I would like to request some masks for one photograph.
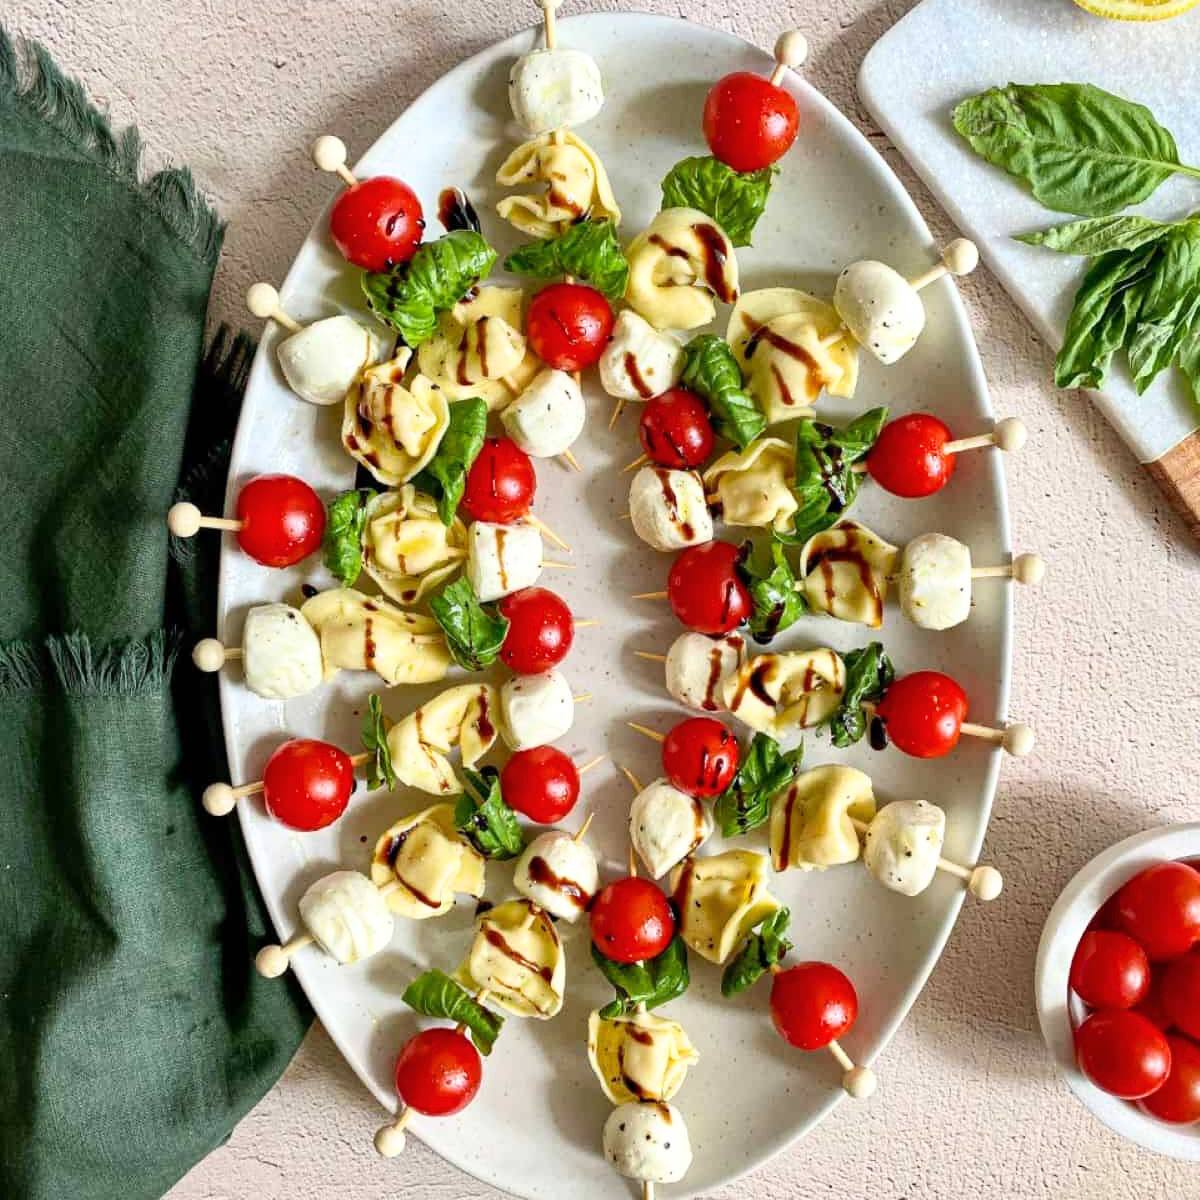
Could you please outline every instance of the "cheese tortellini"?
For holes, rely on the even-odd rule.
[[[338,588],[319,593],[305,602],[299,611],[318,634],[327,680],[341,669],[375,671],[389,686],[435,682],[445,678],[451,659],[444,637],[432,617],[404,611],[381,597],[369,596],[351,588]]]
[[[803,578],[805,598],[813,611],[826,613],[839,619],[876,628],[882,625],[889,582],[895,571],[899,550],[859,523],[845,520],[809,539],[802,548],[799,561],[799,575]]]
[[[609,219],[619,225],[621,215],[605,169],[590,146],[568,129],[540,134],[516,148],[505,160],[497,172],[496,182],[505,188],[531,184],[545,184],[542,191],[505,197],[497,206],[498,214],[525,234],[538,239],[554,238],[580,219]]]
[[[715,490],[719,500],[721,517],[726,525],[770,528],[782,532],[790,529],[798,504],[792,489],[795,475],[795,454],[790,444],[778,438],[760,438],[743,451],[729,450],[707,469],[703,478],[707,488]]]
[[[845,665],[839,654],[827,648],[796,652],[763,654],[750,659],[735,673],[729,675],[722,686],[722,697],[726,708],[753,730],[764,733],[778,740],[798,730],[817,726],[832,717],[841,703],[846,681]]]
[[[681,1025],[676,1021],[648,1012],[639,1012],[608,1018],[593,1010],[588,1022],[588,1059],[606,1096],[614,1105],[636,1100],[669,1101],[680,1091],[690,1066],[699,1061],[699,1055]]]
[[[790,786],[772,799],[769,833],[772,859],[776,872],[795,867],[805,870],[819,869],[857,861],[861,842],[854,822],[868,823],[875,815],[875,802],[870,778],[863,771],[840,765],[824,765],[801,773]]]
[[[446,689],[389,728],[387,740],[397,777],[404,784],[435,795],[458,795],[463,791],[462,785],[447,755],[457,745],[463,766],[471,767],[490,749],[498,735],[495,720],[497,701],[495,689],[489,684],[464,684]]]
[[[674,903],[679,916],[679,932],[686,944],[709,961],[722,964],[755,926],[781,906],[768,890],[770,864],[762,854],[744,850],[729,850],[720,854],[701,858],[689,857],[671,873],[670,882]]]
[[[460,568],[466,553],[467,532],[464,523],[456,516],[449,528],[441,522],[435,500],[406,483],[399,490],[381,493],[367,504],[361,542],[363,568],[387,596],[401,605],[413,605],[434,588],[450,579]]]
[[[386,898],[389,909],[396,914],[416,921],[444,915],[454,906],[456,894],[482,897],[485,884],[485,860],[455,828],[453,804],[442,803],[397,821],[382,834],[375,846],[371,866],[371,880],[378,889],[395,880],[400,886],[390,890]]]
[[[561,1010],[565,992],[566,963],[560,939],[551,917],[523,898],[500,904],[479,915],[476,933],[467,956],[456,974],[456,979],[472,992],[488,989],[490,1000],[515,1016],[549,1020]]]

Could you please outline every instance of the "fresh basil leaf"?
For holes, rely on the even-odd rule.
[[[483,1007],[464,989],[440,970],[432,969],[420,975],[408,985],[401,997],[403,1002],[418,1013],[463,1025],[467,1028],[477,1049],[485,1056],[490,1054],[504,1024],[504,1018]]]
[[[1063,223],[1046,229],[1019,235],[1014,239],[1026,244],[1041,246],[1064,254],[1092,256],[1114,250],[1131,250],[1164,237],[1177,226],[1173,223],[1167,223],[1136,215],[1122,215],[1084,219]]]
[[[456,663],[469,671],[480,671],[494,663],[502,646],[510,624],[494,606],[481,604],[470,581],[464,576],[443,588],[441,593],[430,600],[431,613],[445,634],[448,648]]]
[[[754,606],[749,625],[752,636],[761,644],[769,643],[779,632],[787,628],[809,610],[802,592],[797,590],[795,576],[779,542],[773,540],[755,545],[746,544],[747,549],[739,568],[747,585]]]
[[[591,952],[594,963],[616,990],[616,998],[600,1010],[600,1016],[608,1019],[628,1014],[640,1005],[653,1009],[682,995],[688,988],[690,979],[686,947],[681,937],[676,935],[666,949],[653,959],[629,964],[615,962],[607,958],[592,944]]]
[[[1200,225],[1185,223],[1176,227],[1159,245],[1152,272],[1147,279],[1136,323],[1127,336],[1127,352],[1134,385],[1139,394],[1145,391],[1157,375],[1171,363],[1189,330],[1200,303]]]
[[[361,730],[361,738],[364,748],[374,756],[368,763],[368,786],[372,791],[386,785],[390,790],[395,788],[397,780],[391,758],[390,747],[387,740],[387,722],[383,714],[380,695],[372,693],[368,700],[368,711],[364,714]]]
[[[723,996],[730,997],[749,988],[774,966],[781,963],[793,946],[785,936],[790,920],[790,911],[786,908],[780,908],[763,920],[758,929],[745,939],[736,955],[729,963],[722,975],[721,989]]]
[[[362,572],[362,536],[365,528],[367,504],[379,494],[375,489],[363,488],[343,492],[330,501],[323,541],[323,560],[326,567],[345,587],[352,587]]]
[[[498,770],[492,767],[484,767],[481,772],[463,768],[466,786],[456,801],[454,816],[455,826],[485,858],[497,860],[507,860],[518,856],[524,848],[523,836],[515,812],[503,801]]]
[[[699,395],[708,405],[716,432],[731,441],[740,449],[744,449],[766,429],[766,419],[744,387],[741,371],[727,342],[715,335],[705,334],[693,338],[685,347],[685,364],[681,379],[682,385]]]
[[[370,308],[380,320],[396,329],[406,345],[414,349],[436,332],[438,315],[452,308],[469,291],[490,273],[497,256],[496,252],[478,232],[470,229],[457,229],[419,247],[410,261],[386,272],[368,272],[362,276],[362,287]]]
[[[880,643],[872,642],[866,646],[843,654],[846,676],[846,682],[841,703],[830,722],[831,741],[835,747],[845,748],[859,741],[866,732],[868,721],[862,705],[880,700],[895,678],[894,667]]]
[[[776,740],[763,733],[756,733],[729,788],[717,798],[714,808],[714,816],[724,836],[730,837],[742,835],[764,824],[769,819],[771,798],[791,783],[799,769],[803,754],[803,743],[785,754]]]
[[[954,128],[984,158],[1027,183],[1038,200],[1051,209],[1086,216],[1106,216],[1145,199],[1175,171],[1200,177],[1200,170],[1180,164],[1174,137],[1156,121],[1149,109],[1088,84],[1019,85],[1011,83],[963,100],[953,111]]]
[[[468,472],[481,451],[486,437],[488,412],[486,403],[481,399],[473,397],[449,403],[449,424],[434,456],[413,480],[415,486],[436,499],[440,518],[447,527],[452,524],[465,487]]]
[[[1192,326],[1179,348],[1178,363],[1192,391],[1194,401],[1200,405],[1200,316],[1193,319]]]
[[[553,279],[566,275],[572,276],[596,288],[614,302],[624,295],[629,269],[628,264],[617,240],[613,220],[583,220],[571,226],[562,235],[521,246],[504,260],[504,269],[514,274],[543,279]]]
[[[742,174],[712,156],[687,157],[672,168],[662,182],[662,209],[681,207],[696,209],[711,217],[724,231],[736,247],[750,245],[752,232],[766,205],[773,177],[779,168],[771,166]]]

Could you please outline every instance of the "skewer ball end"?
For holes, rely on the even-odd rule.
[[[968,889],[971,895],[983,902],[989,902],[995,900],[1001,893],[1003,889],[1003,879],[999,871],[990,866],[979,866],[973,870],[968,881]]]
[[[865,1100],[874,1094],[877,1089],[878,1083],[876,1075],[868,1066],[854,1066],[843,1075],[842,1086],[845,1092],[852,1098],[858,1100]]]
[[[225,646],[216,638],[205,638],[198,642],[193,649],[192,658],[194,665],[203,672],[212,673],[219,671],[225,664],[227,657]]]
[[[169,532],[177,537],[188,538],[195,536],[201,527],[202,514],[197,506],[189,502],[180,502],[172,506],[168,511],[166,521]]]
[[[402,1128],[398,1128],[393,1122],[379,1128],[374,1137],[374,1145],[376,1150],[382,1157],[391,1158],[398,1156],[404,1151],[406,1144],[406,1134]]]
[[[1011,755],[1015,757],[1025,757],[1032,753],[1035,743],[1034,731],[1028,725],[1017,723],[1009,726],[1005,729],[1002,741],[1003,748]]]
[[[272,317],[279,307],[280,299],[278,291],[273,285],[265,282],[258,282],[249,287],[246,294],[246,305],[251,314],[262,319],[267,319]]]
[[[1018,418],[1011,417],[1003,419],[996,423],[993,434],[995,446],[1000,450],[1006,452],[1016,452],[1023,448],[1028,438],[1028,431],[1026,425]]]
[[[223,783],[215,783],[207,786],[202,794],[202,806],[209,815],[216,816],[226,816],[232,812],[236,804],[236,794],[230,785]]]
[[[794,71],[803,65],[807,58],[809,49],[807,39],[801,31],[793,29],[782,33],[777,40],[774,49],[774,57],[779,65]]]
[[[281,945],[276,944],[263,947],[255,957],[255,967],[259,974],[266,978],[277,978],[281,976],[288,970],[290,963],[290,957]]]
[[[957,238],[950,242],[942,252],[942,260],[948,272],[955,276],[964,276],[974,271],[979,264],[979,252],[975,243],[966,238]]]
[[[1046,572],[1046,564],[1044,559],[1036,553],[1024,553],[1015,557],[1012,564],[1012,576],[1017,583],[1034,586],[1039,585],[1044,579]]]
[[[321,135],[312,143],[311,156],[316,167],[324,172],[336,173],[345,167],[347,159],[347,147],[341,139],[333,135]]]

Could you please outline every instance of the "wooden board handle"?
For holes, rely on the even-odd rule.
[[[1184,522],[1193,537],[1200,541],[1200,429],[1193,432],[1155,461],[1144,464],[1150,475]]]

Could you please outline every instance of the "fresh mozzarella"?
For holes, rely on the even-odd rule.
[[[901,557],[899,573],[899,598],[903,612],[919,627],[931,630],[947,629],[966,621],[970,614],[972,590],[971,554],[968,546],[942,533],[925,533],[906,544]]]
[[[708,712],[720,711],[722,707],[722,690],[725,679],[738,671],[746,659],[746,642],[741,634],[730,634],[715,638],[696,632],[687,632],[676,638],[668,652],[665,665],[666,687],[671,696],[686,706]]]
[[[604,96],[600,71],[595,59],[583,51],[564,48],[535,50],[517,59],[510,70],[508,88],[511,107],[518,124],[527,132],[533,135],[582,124],[596,116],[603,106]]]
[[[479,599],[484,602],[493,601],[534,584],[540,576],[542,567],[543,545],[540,532],[533,525],[474,522],[468,529],[466,574]]]
[[[688,795],[672,785],[663,777],[641,790],[631,804],[629,826],[631,843],[652,877],[658,879],[708,840],[713,830],[713,820],[702,800]]]
[[[883,885],[904,895],[915,896],[927,888],[936,875],[945,833],[945,812],[937,806],[922,800],[914,801],[895,801],[881,808],[869,825],[864,838],[862,853],[866,869]]]
[[[653,1183],[675,1183],[683,1178],[691,1164],[693,1155],[686,1125],[681,1113],[674,1105],[657,1101],[633,1101],[614,1108],[605,1122],[603,1133],[603,1151],[608,1161],[624,1177]]]
[[[547,368],[540,373],[502,413],[501,420],[507,432],[520,449],[535,457],[552,458],[566,451],[581,434],[585,422],[586,408],[579,383],[569,373]]]
[[[394,921],[386,900],[367,877],[355,871],[343,870],[325,876],[309,887],[299,901],[299,913],[304,926],[321,948],[339,963],[345,965],[371,956],[386,946],[392,937]]]
[[[611,338],[599,361],[599,370],[602,386],[609,395],[627,401],[645,400],[665,392],[677,384],[682,373],[685,359],[683,348],[673,336],[658,331],[644,318],[631,309],[624,309],[617,317]]]
[[[857,341],[885,365],[896,362],[915,344],[925,325],[925,311],[919,294],[898,272],[880,261],[866,260],[849,264],[839,276],[834,290],[834,306],[845,325]]]
[[[511,749],[518,751],[555,742],[569,731],[573,723],[574,701],[569,684],[561,673],[553,669],[542,674],[513,676],[502,685],[500,693],[502,732]]]
[[[539,836],[527,846],[517,863],[514,878],[515,888],[534,904],[558,918],[574,923],[585,910],[599,887],[599,875],[595,854],[588,845],[561,831],[550,831]]]
[[[281,341],[277,349],[278,361],[289,387],[302,398],[316,405],[329,405],[341,402],[364,368],[380,361],[385,345],[374,332],[344,314],[317,321]]]
[[[653,549],[668,552],[711,541],[714,533],[712,518],[705,499],[704,486],[697,473],[646,465],[638,470],[631,484],[629,496],[629,513],[634,532]]]
[[[243,628],[243,662],[245,683],[252,692],[265,698],[286,699],[302,695],[316,688],[325,676],[319,636],[300,611],[281,602],[253,607],[248,611]]]

